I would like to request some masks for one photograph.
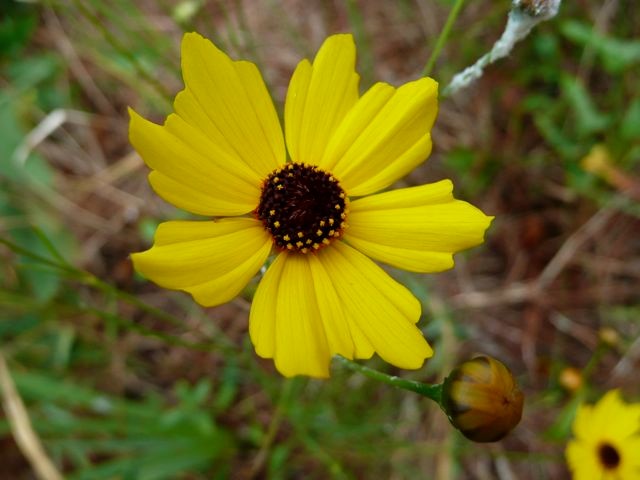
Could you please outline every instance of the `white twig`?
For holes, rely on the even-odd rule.
[[[479,59],[476,63],[455,75],[449,84],[443,91],[443,95],[452,95],[465,88],[482,76],[485,67],[499,59],[506,57],[512,50],[515,44],[527,36],[536,24],[552,18],[558,13],[561,0],[513,0],[512,6],[505,29],[502,35],[495,43],[490,51]]]
[[[25,137],[23,141],[16,149],[13,154],[13,161],[20,165],[24,165],[30,153],[41,143],[65,123],[75,123],[85,125],[88,123],[88,115],[84,112],[66,109],[55,109],[45,116],[36,127],[29,132]]]

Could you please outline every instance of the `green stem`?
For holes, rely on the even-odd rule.
[[[436,61],[440,54],[442,49],[444,46],[455,21],[464,4],[464,0],[456,0],[456,1],[437,40],[433,50],[423,70],[422,75],[428,77],[431,73]]]
[[[603,355],[607,350],[607,345],[600,341],[597,346],[593,354],[589,360],[587,364],[583,369],[582,373],[583,381],[586,385],[587,380],[599,363]]]
[[[258,454],[254,458],[249,477],[254,479],[261,472],[268,457],[269,453],[289,406],[291,400],[295,379],[286,379],[282,384],[279,398],[273,415]]]
[[[145,66],[143,65],[135,54],[131,53],[129,48],[118,40],[91,9],[86,6],[81,0],[72,0],[75,5],[96,30],[101,33],[108,44],[130,62],[139,77],[146,81],[155,91],[158,96],[164,101],[170,104],[172,96],[171,92],[152,74],[148,72]]]
[[[399,378],[395,376],[391,376],[347,359],[341,356],[334,357],[346,367],[352,370],[362,374],[370,378],[387,384],[399,388],[417,393],[432,400],[440,405],[441,403],[442,384],[430,384]]]
[[[56,257],[61,261],[56,261],[28,250],[0,236],[0,245],[4,245],[14,252],[46,266],[58,269],[60,273],[70,280],[74,280],[90,288],[100,291],[106,295],[110,295],[141,310],[142,311],[175,327],[184,328],[185,321],[166,311],[143,302],[134,295],[128,293],[106,282],[89,272],[74,267],[66,263],[61,263],[65,260],[57,253]],[[238,348],[224,337],[218,336],[215,343],[216,347],[222,348],[229,352]],[[194,344],[176,339],[174,343],[181,342],[185,346],[209,350],[205,344]],[[90,309],[86,306],[85,310],[99,316],[112,315],[97,309]],[[136,330],[146,335],[150,335],[153,331],[142,326],[136,326]],[[157,333],[153,336],[166,339],[171,336]],[[129,323],[126,328],[133,328],[136,323]],[[121,318],[118,323],[123,323]]]
[[[373,82],[374,62],[371,48],[364,24],[364,18],[356,0],[347,0],[346,4],[346,8],[348,19],[350,26],[353,31],[358,49],[358,58],[361,68],[361,72],[365,85],[369,85]]]

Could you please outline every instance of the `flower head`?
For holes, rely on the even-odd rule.
[[[442,395],[442,405],[452,424],[468,439],[478,442],[492,442],[500,440],[512,430],[521,420],[524,398],[510,370],[502,363],[492,357],[479,356],[456,367],[444,381]]]
[[[368,257],[398,268],[419,272],[437,272],[453,267],[452,254],[480,243],[491,219],[470,204],[453,199],[451,181],[379,193],[425,160],[432,149],[430,131],[437,113],[437,83],[426,77],[397,88],[378,82],[360,97],[355,69],[355,47],[351,35],[333,35],[325,41],[312,63],[303,59],[294,71],[285,101],[285,136],[260,73],[251,62],[234,61],[199,34],[187,33],[182,42],[182,69],[186,88],[176,96],[173,112],[160,127],[131,111],[130,140],[150,168],[149,181],[156,192],[167,201],[190,212],[211,218],[203,221],[170,221],[159,225],[152,249],[131,256],[137,270],[162,287],[186,291],[205,307],[221,304],[236,297],[272,254],[276,256],[258,286],[251,309],[249,331],[258,356],[274,359],[277,369],[285,375],[328,377],[330,358],[337,353],[347,358],[369,358],[375,353],[400,368],[418,369],[433,352],[416,325],[422,312],[419,301]]]
[[[595,406],[581,405],[578,409],[573,425],[574,439],[569,442],[566,452],[568,463],[573,475],[574,480],[640,480],[640,404],[627,404],[622,400],[618,390],[609,391]]]

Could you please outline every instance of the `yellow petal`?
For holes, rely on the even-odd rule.
[[[188,33],[183,36],[182,49],[182,68],[186,89],[176,98],[175,107],[177,113],[188,123],[199,129],[227,154],[236,156],[263,178],[285,161],[285,153],[283,136],[277,114],[259,71],[253,64],[243,61],[233,61],[209,41],[196,33]]]
[[[373,86],[348,113],[332,137],[320,163],[321,167],[330,171],[336,175],[350,196],[359,196],[371,194],[388,186],[409,172],[426,159],[430,153],[432,145],[430,133],[437,111],[437,83],[429,78],[424,78],[410,82],[396,89],[386,84],[380,83]]]
[[[575,441],[570,441],[567,446],[566,453],[567,462],[571,471],[572,471],[574,480],[602,480],[602,470],[596,457],[596,453],[591,447]]]
[[[622,459],[621,469],[619,478],[626,479],[640,479],[640,457],[637,452],[640,452],[640,436],[636,436],[626,439],[622,442],[619,442],[618,446]]]
[[[274,358],[276,368],[285,376],[305,375],[314,377],[325,378],[329,376],[330,353],[314,289],[308,258],[304,255],[283,253],[278,256],[261,282],[256,293],[250,314],[250,334],[259,355]]]
[[[190,292],[197,302],[205,306],[212,306],[227,302],[237,295],[264,263],[271,249],[272,240],[259,221],[249,218],[234,218],[218,221],[181,221],[167,222],[160,225],[156,233],[154,247],[144,252],[132,254],[132,259],[136,270],[162,287]]]
[[[313,68],[308,60],[304,58],[297,66],[291,78],[287,92],[285,104],[285,135],[288,152],[293,161],[301,161],[300,159],[305,157],[304,152],[300,151],[300,137],[305,111],[306,100]]]
[[[590,423],[599,430],[593,430],[607,435],[612,438],[622,440],[635,434],[640,433],[640,410],[637,405],[631,404],[627,404],[622,398],[619,390],[611,390],[604,395],[598,403],[594,406],[592,417]]]
[[[358,332],[364,335],[375,351],[386,361],[401,368],[414,369],[420,368],[426,358],[432,356],[432,350],[415,324],[420,317],[421,307],[417,299],[403,286],[394,280],[385,272],[368,258],[342,242],[335,243],[320,251],[318,257],[329,275],[350,325],[358,328]]]
[[[285,109],[285,125],[287,145],[291,159],[295,162],[318,164],[333,133],[349,110],[357,102],[359,77],[355,72],[355,46],[351,35],[339,34],[327,38],[319,50],[311,67],[307,60],[303,60],[296,69],[290,83],[287,95]]]
[[[243,164],[226,155],[212,144],[198,131],[173,114],[168,117],[164,126],[156,125],[130,110],[130,140],[149,167],[153,169],[151,181],[156,192],[166,200],[179,207],[198,214],[215,216],[238,215],[244,214],[256,208],[260,195],[260,179]]]
[[[358,358],[370,358],[374,352],[373,347],[358,325],[346,313],[332,276],[327,270],[319,255],[307,255],[310,264],[312,277],[320,312],[327,338],[329,348],[331,355],[339,354],[349,359]]]
[[[492,219],[468,203],[454,199],[451,193],[453,186],[449,180],[416,187],[395,190],[359,199],[352,202],[348,219],[348,227],[345,231],[344,240],[365,254],[385,263],[410,271],[421,272],[433,272],[445,270],[453,266],[452,253],[480,244],[483,240],[484,234]]]
[[[573,432],[576,438],[582,441],[591,441],[595,438],[593,434],[598,434],[598,430],[592,430],[593,407],[588,405],[580,405],[577,410],[573,425]]]
[[[256,354],[263,358],[273,358],[276,352],[275,331],[276,326],[278,290],[281,283],[281,279],[286,255],[280,253],[269,267],[261,280],[255,293],[253,299],[250,312],[249,329],[250,337],[256,351]]]

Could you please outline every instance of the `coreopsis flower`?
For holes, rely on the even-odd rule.
[[[312,63],[302,59],[292,75],[284,107],[285,136],[259,70],[250,62],[233,60],[198,33],[187,33],[182,41],[182,69],[186,88],[177,95],[172,112],[161,127],[131,111],[130,140],[150,168],[149,182],[160,196],[181,209],[210,218],[202,221],[170,221],[159,225],[152,249],[131,256],[137,270],[162,287],[189,292],[203,307],[221,304],[237,296],[273,253],[275,257],[258,286],[250,311],[249,332],[258,356],[274,359],[277,369],[286,376],[302,375],[328,377],[330,358],[336,353],[350,359],[371,357],[374,353],[400,368],[418,369],[433,352],[416,325],[422,311],[418,300],[371,259],[414,272],[437,272],[453,267],[452,254],[480,243],[491,219],[469,203],[453,199],[451,181],[445,180],[432,184],[381,192],[428,158],[432,145],[430,131],[437,113],[437,83],[425,77],[397,88],[381,82],[359,97],[354,41],[350,35],[333,35],[324,42]]]
[[[444,381],[442,393],[442,407],[453,426],[469,439],[478,442],[492,442],[500,440],[506,435],[519,423],[522,416],[524,397],[509,369],[502,363],[494,358],[486,356],[479,356],[456,367]]]
[[[595,406],[581,405],[578,409],[573,425],[574,439],[568,443],[566,454],[569,466],[575,480],[640,480],[640,404],[628,404],[622,399],[618,390],[609,391]]]

